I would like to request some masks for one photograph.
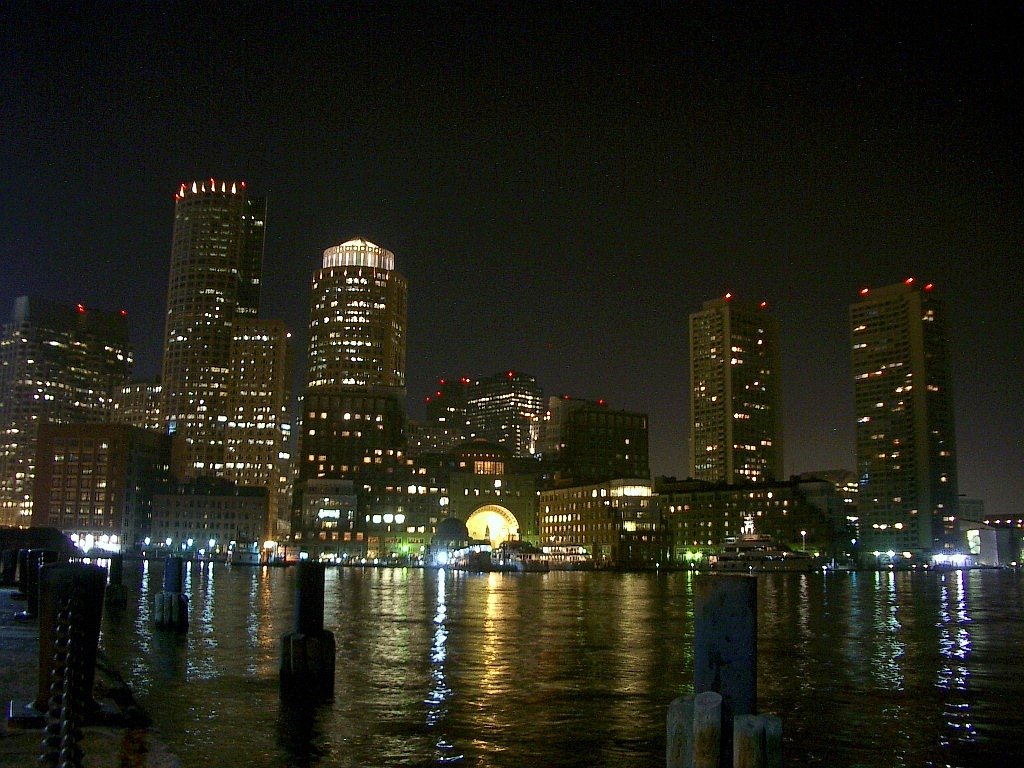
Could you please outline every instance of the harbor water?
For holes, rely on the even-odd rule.
[[[124,675],[185,768],[204,766],[468,766],[663,767],[666,710],[673,697],[692,692],[693,573],[475,573],[401,568],[338,568],[326,570],[325,624],[338,643],[335,700],[322,704],[280,702],[278,682],[281,636],[291,630],[294,569],[191,563],[184,580],[192,617],[186,633],[153,628],[152,605],[161,587],[162,562],[126,562],[129,608],[105,615],[100,647]],[[758,576],[758,710],[782,716],[785,763],[803,766],[983,766],[1021,764],[1024,688],[1019,652],[1024,645],[1024,575],[1014,571],[977,570],[946,572],[777,573]]]

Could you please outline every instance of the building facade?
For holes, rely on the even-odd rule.
[[[231,396],[236,382],[231,358],[236,322],[256,319],[259,303],[266,214],[266,200],[249,196],[244,183],[209,180],[181,186],[175,196],[175,212],[167,302],[162,383],[163,389],[163,418],[169,432],[181,437],[180,463],[175,469],[180,479],[222,475],[225,467],[226,427],[231,418]]]
[[[942,307],[932,284],[919,285],[911,278],[903,283],[861,291],[859,300],[850,306],[851,347],[856,421],[856,458],[860,489],[858,497],[859,523],[864,550],[887,557],[911,558],[940,553],[957,547],[956,518],[958,492],[953,401],[950,383],[947,335]]]
[[[653,496],[653,487],[647,479],[618,479],[590,485],[540,491],[539,497],[539,522],[541,545],[550,547],[567,548],[582,547],[593,559],[594,565],[608,567],[644,567],[666,562],[668,547]]]
[[[821,496],[831,488],[836,499],[825,506],[841,505],[841,496],[830,483],[795,480],[733,485],[692,480],[660,480],[656,486],[658,507],[670,546],[670,562],[678,565],[699,564],[710,554],[719,552],[728,538],[740,536],[747,521],[756,533],[769,535],[779,544],[814,553],[837,555],[837,548],[849,543],[840,539],[841,533],[823,510]]]
[[[145,429],[165,431],[165,426],[161,411],[162,387],[157,381],[133,381],[121,387],[115,394],[111,422],[119,424],[125,424]]]
[[[691,426],[689,449],[690,476],[699,480],[728,483],[759,482],[783,477],[781,374],[777,322],[767,313],[766,304],[745,305],[728,294],[724,298],[705,302],[701,311],[689,317]]]
[[[151,535],[152,496],[170,481],[171,438],[161,431],[116,424],[45,424],[40,425],[37,444],[37,471],[34,484],[32,526],[57,528],[66,534],[85,552],[95,549],[116,552],[140,548],[145,537]]]
[[[222,553],[227,551],[231,542],[248,545],[260,542],[267,515],[267,488],[238,486],[224,479],[204,477],[163,489],[153,495],[151,546],[172,553],[185,553],[191,555],[201,549],[213,553]]]
[[[547,410],[541,426],[539,451],[558,485],[586,485],[622,477],[649,478],[648,419],[647,414],[610,409],[605,401],[592,401],[563,397],[549,397]]]
[[[229,401],[229,416],[225,428],[225,452],[223,477],[239,485],[268,488],[268,516],[265,535],[271,537],[277,533],[280,517],[288,517],[291,477],[291,420],[289,415],[292,371],[290,336],[283,322],[245,318],[235,322],[230,355],[233,377]]]
[[[542,392],[533,376],[520,372],[508,371],[488,377],[475,380],[467,393],[466,414],[470,437],[482,438],[506,447],[517,457],[531,456],[535,453],[540,426],[545,410]]]
[[[27,526],[31,524],[38,429],[42,423],[95,423],[109,421],[112,412],[115,393],[130,380],[134,356],[129,343],[126,313],[103,312],[76,305],[65,305],[25,296],[16,300],[11,317],[0,335],[0,525]]]

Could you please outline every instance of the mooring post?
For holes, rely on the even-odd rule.
[[[184,560],[179,556],[168,556],[165,561],[165,567],[163,577],[163,591],[156,595],[154,616],[156,626],[180,630],[188,629],[188,598],[183,592],[183,574]]]
[[[54,642],[57,636],[57,627],[60,612],[68,609],[71,600],[71,619],[74,630],[75,652],[79,661],[79,677],[76,694],[77,704],[85,709],[81,713],[86,716],[98,709],[98,705],[92,697],[98,643],[107,575],[106,569],[99,566],[80,563],[50,563],[42,566],[39,571],[40,612],[39,621],[39,682],[34,708],[45,713],[50,693],[50,685],[53,672]]]
[[[27,554],[26,569],[26,584],[25,588],[26,602],[26,609],[17,615],[18,619],[27,620],[36,618],[39,613],[39,576],[40,570],[44,565],[57,562],[59,556],[57,551],[42,549],[30,549]]]
[[[27,598],[28,560],[29,549],[23,548],[18,550],[17,557],[17,573],[16,577],[17,583],[17,591],[14,596],[15,599],[23,600]]]
[[[694,688],[696,694],[711,691],[721,694],[721,758],[724,765],[732,765],[733,722],[736,715],[756,713],[757,637],[757,578],[752,576],[714,574],[698,576],[695,583]]]
[[[10,586],[15,584],[15,578],[17,563],[18,551],[14,549],[4,549],[0,555],[0,585],[5,586]]]
[[[108,608],[119,609],[126,607],[127,603],[127,592],[123,582],[123,554],[117,553],[111,555],[110,561],[108,582],[105,597],[105,603]]]
[[[310,697],[320,699],[333,697],[334,691],[336,645],[333,633],[323,629],[324,611],[324,589],[325,569],[322,563],[303,561],[297,565],[296,575],[293,631],[282,636],[280,675],[280,693],[283,698]]]

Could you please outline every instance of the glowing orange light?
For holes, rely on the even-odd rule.
[[[733,298],[733,294],[731,292],[727,292],[724,296],[724,298],[727,302]]]
[[[766,309],[767,307],[767,302],[765,301],[761,301],[759,307],[761,309]]]
[[[870,291],[870,289],[865,287],[865,288],[860,289],[859,294],[863,296],[868,295]]]

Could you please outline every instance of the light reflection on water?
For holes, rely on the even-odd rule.
[[[335,634],[338,649],[335,700],[322,705],[281,706],[277,684],[281,636],[291,629],[293,570],[190,563],[186,576],[191,622],[187,634],[153,629],[151,603],[162,586],[162,563],[126,563],[129,609],[105,616],[102,643],[187,767],[226,764],[315,767],[455,764],[471,766],[647,766],[663,764],[665,711],[673,697],[691,691],[693,575],[592,573],[492,574],[396,569],[330,569],[326,575],[325,626]],[[1018,734],[1024,715],[1008,703],[1022,700],[1016,653],[1024,639],[1024,576],[1010,572],[974,571],[945,573],[772,574],[759,577],[759,701],[761,710],[778,712],[783,719],[786,762],[811,766],[975,766],[1021,762]]]

